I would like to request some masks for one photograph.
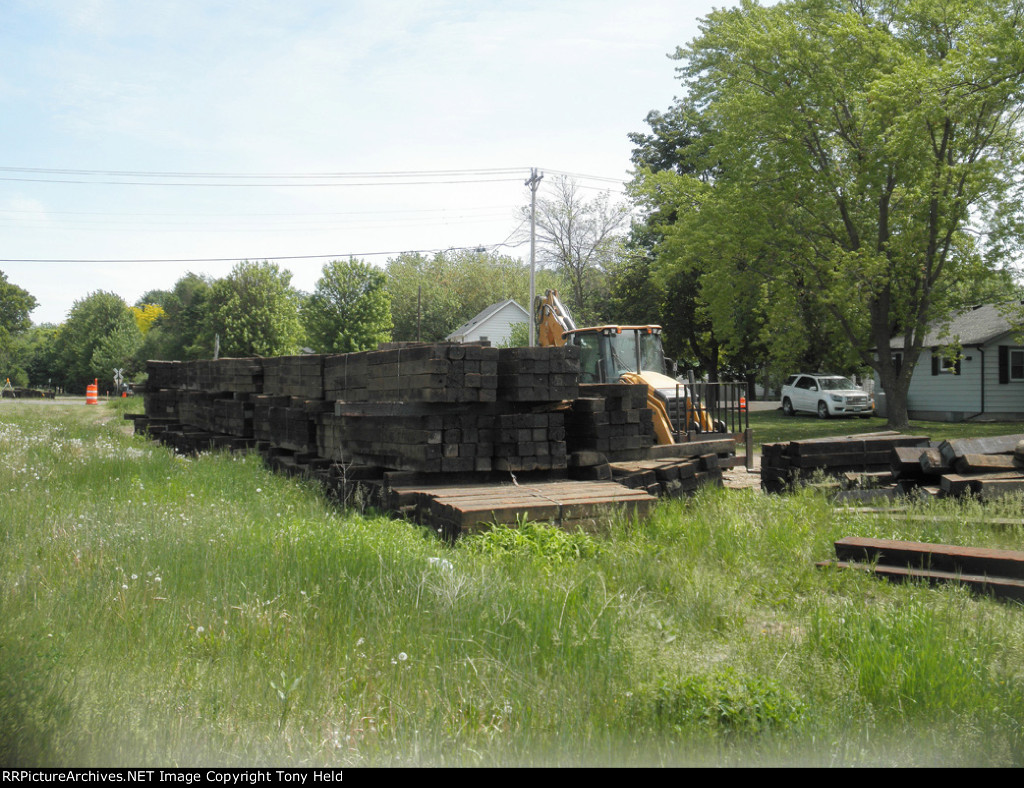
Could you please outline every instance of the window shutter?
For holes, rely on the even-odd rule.
[[[999,384],[1008,384],[1010,375],[1009,364],[1009,346],[998,346],[999,368]]]
[[[958,376],[961,374],[961,369],[962,357],[958,356],[955,362],[954,374]]]
[[[931,355],[931,374],[936,377],[939,373],[940,368],[939,363],[939,358],[937,353],[934,350]]]

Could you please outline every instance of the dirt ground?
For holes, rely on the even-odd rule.
[[[751,489],[760,490],[760,455],[755,453],[754,460],[754,465],[753,469],[748,471],[744,466],[740,466],[723,471],[723,478],[724,486],[729,489]]]

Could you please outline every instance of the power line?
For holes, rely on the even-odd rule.
[[[469,169],[375,171],[346,171],[311,173],[251,173],[204,171],[162,171],[106,170],[53,168],[25,168],[0,166],[0,172],[88,176],[129,177],[193,178],[254,179],[298,179],[383,178],[409,177],[514,174],[528,168],[520,167]]]
[[[459,247],[438,247],[426,249],[368,252],[351,252],[328,254],[304,255],[262,255],[207,258],[119,259],[0,259],[0,263],[81,264],[112,264],[199,263],[235,262],[243,260],[267,260],[342,259],[352,257],[368,257],[407,254],[422,254],[453,251],[479,251],[489,249],[495,250],[502,247],[514,247],[520,245],[504,243],[489,245],[483,244]]]
[[[402,180],[370,182],[358,182],[342,180],[336,180],[328,182],[265,182],[258,181],[238,182],[213,182],[209,181],[177,182],[170,181],[84,180],[53,178],[21,178],[0,176],[0,181],[30,183],[51,183],[83,185],[146,186],[179,187],[249,188],[255,187],[286,188],[309,188],[406,186],[451,185],[481,183],[497,183],[518,181],[519,177],[497,178],[460,178],[448,180]]]

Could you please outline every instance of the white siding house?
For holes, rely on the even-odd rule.
[[[981,305],[961,313],[950,321],[930,328],[911,380],[908,393],[909,418],[944,421],[959,421],[980,417],[998,420],[1024,420],[1024,338],[1007,315],[1009,309],[1020,309],[1018,304],[1008,306]],[[895,339],[890,348],[899,357],[903,348],[902,339]]]
[[[512,298],[505,301],[490,305],[446,337],[446,341],[459,343],[487,341],[493,346],[499,346],[507,343],[511,335],[512,326],[518,323],[529,323],[529,313]]]

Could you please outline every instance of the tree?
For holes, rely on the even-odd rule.
[[[9,282],[5,274],[0,270],[0,328],[9,334],[17,334],[26,330],[31,326],[30,315],[37,305],[36,299],[27,291],[20,287]]]
[[[137,348],[141,343],[141,334],[126,303],[114,293],[97,291],[74,303],[66,321],[60,327],[55,341],[54,354],[59,365],[58,375],[53,382],[71,391],[81,392],[93,379],[112,373],[114,365],[105,370],[93,366],[93,360],[97,349],[103,345],[109,349],[116,342],[109,337],[118,337],[118,342],[131,344]],[[109,362],[114,355],[101,353],[98,359]]]
[[[268,261],[260,262],[245,261],[236,265],[230,274],[212,285],[208,303],[209,317],[206,340],[218,335],[220,339],[220,355],[237,357],[260,356],[268,357],[293,354],[299,351],[302,328],[299,317],[299,295],[291,286],[291,274]]]
[[[957,286],[981,266],[991,266],[1019,206],[1020,130],[1024,84],[1024,0],[785,0],[768,9],[748,0],[736,9],[715,11],[703,21],[701,36],[677,53],[692,105],[704,120],[717,170],[711,182],[680,175],[674,185],[657,178],[649,187],[670,190],[681,211],[666,235],[670,242],[691,244],[715,236],[718,248],[712,260],[715,277],[725,282],[757,281],[796,295],[825,314],[863,365],[874,368],[887,395],[890,426],[901,429],[907,425],[906,392],[929,324],[950,314]],[[899,365],[888,351],[891,336],[902,335],[906,350]]]
[[[138,353],[143,344],[143,336],[137,325],[123,325],[117,326],[97,343],[90,360],[91,374],[95,378],[112,384],[113,369],[122,370],[126,378],[134,377],[144,369],[143,360],[138,358]]]
[[[570,178],[562,176],[554,179],[555,195],[552,199],[537,199],[536,228],[539,258],[542,263],[554,267],[569,284],[568,301],[576,323],[580,326],[599,322],[606,288],[605,275],[621,253],[622,243],[621,232],[627,227],[630,210],[626,204],[612,202],[607,191],[590,201],[584,199],[576,182]],[[524,207],[524,218],[530,218],[530,207]]]
[[[27,385],[28,374],[25,368],[26,360],[16,338],[31,327],[29,315],[38,303],[28,291],[9,282],[4,273],[0,270],[0,378],[9,379],[16,385]]]
[[[391,336],[392,324],[390,295],[386,287],[386,276],[383,271],[362,261],[351,259],[347,261],[334,261],[325,265],[315,290],[304,306],[302,313],[308,340],[314,349],[323,353],[345,353],[376,349],[379,343],[388,341]]]
[[[135,306],[130,307],[131,312],[142,335],[145,336],[149,331],[158,318],[162,317],[166,313],[159,304],[143,302]]]
[[[389,260],[386,269],[388,290],[391,296],[394,331],[395,341],[438,341],[488,306],[512,298],[525,308],[529,308],[529,266],[515,258],[479,251],[463,251],[440,252],[431,257],[420,254],[404,254]],[[539,292],[547,287],[559,289],[561,281],[550,272],[541,272],[536,279]]]
[[[159,305],[163,310],[144,337],[144,345],[140,353],[145,358],[171,360],[187,360],[213,357],[213,334],[210,327],[209,306],[212,289],[212,281],[206,277],[190,272],[178,280],[171,291],[150,291],[143,296],[142,303]]]

